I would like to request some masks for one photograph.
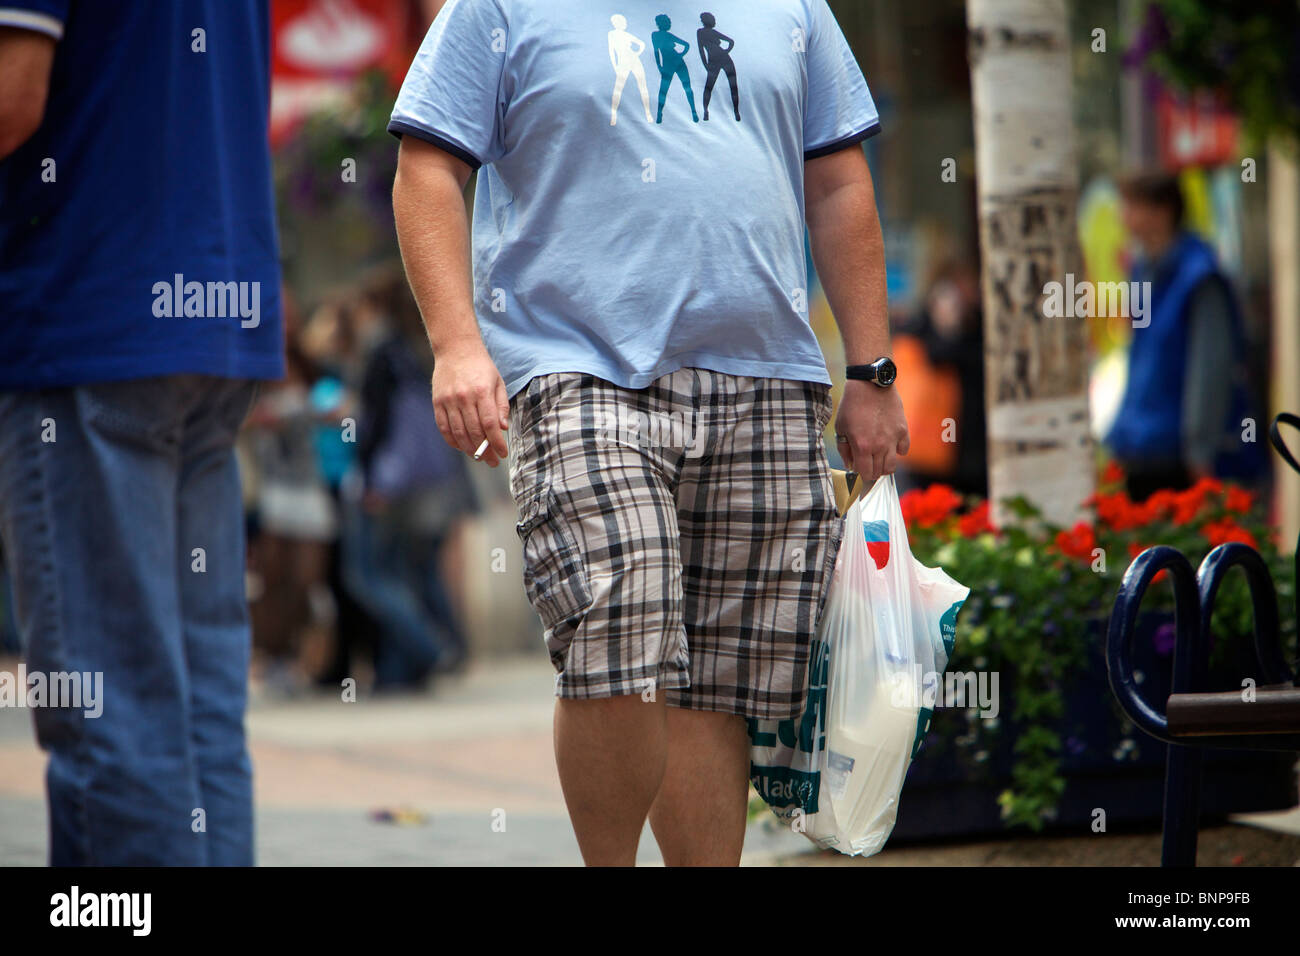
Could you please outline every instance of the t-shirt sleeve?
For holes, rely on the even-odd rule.
[[[432,143],[477,168],[500,157],[504,150],[503,119],[506,105],[503,93],[508,31],[507,19],[495,0],[448,0],[432,23],[402,85],[387,130],[398,136],[410,135]]]
[[[804,141],[805,159],[812,159],[861,142],[880,131],[879,114],[861,70],[826,0],[809,0],[809,24],[806,42],[807,72],[807,104],[804,117]]]
[[[67,17],[70,0],[0,0],[0,27],[9,27],[29,30],[47,35],[57,40],[61,39]]]

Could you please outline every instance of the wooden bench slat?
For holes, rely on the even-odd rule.
[[[1166,709],[1169,731],[1172,736],[1219,736],[1246,733],[1275,734],[1300,733],[1300,689],[1288,684],[1256,688],[1254,701],[1243,700],[1242,691],[1177,694],[1169,696]]]

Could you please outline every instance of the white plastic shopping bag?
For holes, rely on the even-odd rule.
[[[869,492],[849,508],[833,577],[810,657],[806,706],[798,721],[751,720],[751,780],[776,816],[820,845],[853,855],[877,853],[892,831],[907,769],[924,737],[954,642],[956,618],[969,592],[940,569],[923,567],[911,554],[893,476],[878,480]]]

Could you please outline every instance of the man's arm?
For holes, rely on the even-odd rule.
[[[402,138],[393,198],[397,233],[408,280],[419,304],[435,359],[432,396],[439,428],[448,442],[471,456],[485,437],[491,442],[483,460],[495,467],[508,451],[503,431],[508,425],[509,405],[504,384],[481,339],[474,311],[469,248],[470,236],[463,191],[471,171],[464,161],[410,135]]]
[[[28,140],[41,124],[47,99],[55,42],[53,37],[30,30],[0,27],[0,160],[6,158]]]
[[[891,352],[883,240],[870,172],[863,150],[854,146],[805,162],[806,211],[814,263],[842,336],[847,364],[867,364]],[[838,447],[848,466],[869,481],[894,472],[910,445],[901,399],[893,387],[881,388],[871,383],[851,380],[846,383],[836,422],[836,433],[849,439]]]

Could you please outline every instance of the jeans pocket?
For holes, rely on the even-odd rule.
[[[529,601],[540,617],[549,637],[553,631],[573,628],[593,603],[581,552],[572,531],[560,511],[553,490],[544,488],[524,501],[516,528],[523,545],[524,584]]]
[[[255,380],[234,379],[223,382],[222,400],[221,404],[222,422],[233,434],[240,430],[262,391],[263,382]]]
[[[73,392],[86,428],[114,441],[158,451],[174,448],[180,445],[188,395],[185,390],[189,383],[183,376],[99,383],[78,386]]]

